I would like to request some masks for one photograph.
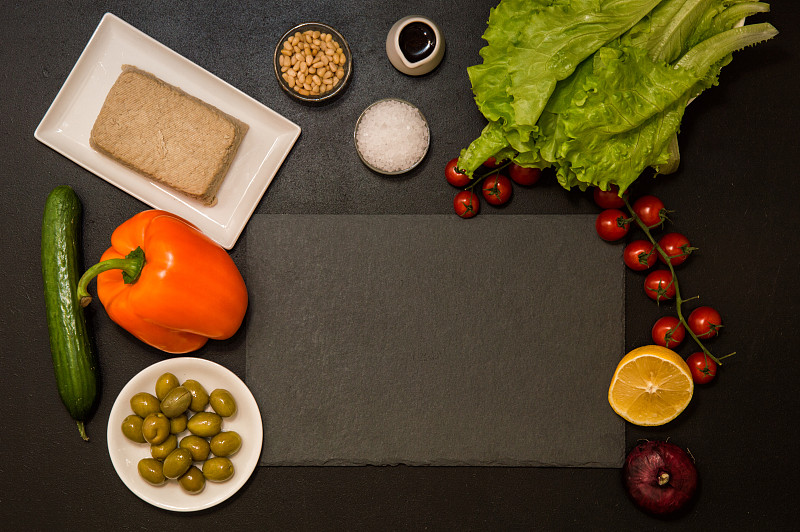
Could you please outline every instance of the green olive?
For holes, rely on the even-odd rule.
[[[160,409],[167,417],[171,418],[179,416],[185,413],[192,401],[192,394],[187,388],[180,386],[174,388],[165,396],[160,405]]]
[[[153,458],[162,461],[174,450],[178,447],[178,443],[177,436],[173,435],[169,435],[165,441],[157,445],[151,445],[150,451]]]
[[[179,379],[173,374],[168,372],[161,375],[157,380],[155,386],[156,397],[160,400],[163,400],[170,391],[179,385]]]
[[[188,420],[187,427],[190,432],[195,435],[208,438],[212,437],[220,432],[222,420],[220,416],[211,412],[198,412]]]
[[[167,480],[163,473],[163,467],[161,462],[153,458],[144,458],[138,462],[138,471],[140,475],[144,480],[153,485],[161,485]]]
[[[172,451],[165,459],[163,465],[163,472],[165,477],[172,479],[176,479],[186,473],[192,465],[192,454],[186,449],[179,447]]]
[[[205,488],[205,477],[199,468],[193,465],[179,478],[179,483],[184,490],[192,494],[200,493]]]
[[[179,446],[182,448],[189,450],[192,455],[193,460],[198,462],[206,460],[210,453],[210,444],[206,439],[195,435],[189,435],[181,439]]]
[[[215,482],[221,482],[230,479],[234,474],[234,468],[232,463],[227,457],[214,457],[204,462],[202,470],[203,474],[207,480]]]
[[[131,414],[124,419],[121,426],[122,432],[128,439],[137,443],[147,443],[142,433],[142,429],[143,419],[137,415]]]
[[[170,433],[176,435],[181,433],[185,431],[187,427],[188,418],[186,414],[181,415],[170,419]]]
[[[241,448],[242,440],[239,434],[234,431],[223,431],[213,437],[210,442],[210,451],[216,456],[227,457],[233,455]]]
[[[204,387],[196,380],[188,379],[181,385],[186,388],[191,392],[192,396],[191,404],[190,404],[189,409],[195,412],[200,412],[204,410],[208,404],[209,400],[209,396]]]
[[[143,437],[148,443],[157,445],[162,443],[167,439],[170,434],[170,423],[168,418],[162,413],[152,413],[143,419],[142,429]]]
[[[146,418],[149,414],[160,412],[160,402],[156,396],[146,392],[139,392],[130,399],[130,404],[131,408],[135,414],[142,418]]]
[[[215,389],[210,396],[210,404],[216,413],[223,417],[229,417],[235,414],[237,409],[236,401],[230,393],[224,389]]]

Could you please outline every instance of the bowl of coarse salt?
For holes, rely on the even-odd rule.
[[[364,164],[374,171],[386,175],[397,175],[405,173],[413,169],[424,159],[430,145],[430,134],[428,124],[424,116],[418,108],[409,102],[394,97],[375,101],[363,111],[356,123],[354,137],[357,153]]]

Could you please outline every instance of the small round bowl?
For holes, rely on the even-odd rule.
[[[177,357],[163,360],[144,369],[130,380],[123,388],[112,406],[107,427],[107,442],[109,454],[113,465],[120,478],[133,493],[146,502],[164,509],[179,512],[190,512],[210,508],[228,499],[244,486],[259,462],[263,441],[263,423],[257,403],[247,386],[230,370],[209,360],[189,357]],[[233,395],[237,403],[237,411],[234,415],[223,419],[223,430],[234,430],[242,436],[242,447],[231,458],[235,468],[234,476],[225,482],[207,482],[205,488],[199,494],[191,494],[183,490],[176,481],[170,481],[163,485],[153,486],[142,479],[138,472],[139,459],[150,457],[150,445],[133,442],[122,434],[121,425],[125,417],[131,413],[130,398],[138,392],[154,393],[154,385],[159,376],[170,371],[182,382],[189,378],[198,380],[209,393],[216,388],[226,389]],[[179,439],[189,433],[179,434]]]
[[[308,103],[322,103],[330,101],[342,93],[349,83],[351,77],[353,65],[352,54],[347,42],[339,32],[327,24],[316,22],[309,22],[295,26],[284,34],[276,45],[273,62],[275,75],[281,88],[295,100]],[[317,31],[331,35],[333,40],[338,44],[345,56],[345,62],[342,66],[344,74],[340,81],[332,89],[317,95],[313,94],[304,94],[295,90],[288,80],[284,78],[284,72],[280,63],[285,42],[297,33],[302,34],[307,31]]]
[[[353,136],[357,153],[363,164],[375,172],[385,175],[398,175],[406,173],[417,167],[424,159],[430,147],[430,130],[426,119],[418,107],[404,100],[397,98],[386,98],[377,101],[368,106],[361,114],[356,123]],[[418,158],[404,168],[393,170],[388,170],[377,166],[371,162],[364,156],[358,142],[358,133],[366,114],[377,106],[387,102],[397,102],[408,106],[412,109],[417,112],[425,127],[426,143],[425,147]]]
[[[412,76],[418,76],[426,74],[435,69],[442,61],[445,51],[445,42],[444,37],[437,25],[428,18],[417,15],[412,15],[401,18],[393,25],[387,35],[386,44],[386,52],[392,65],[402,73]],[[411,61],[404,55],[400,42],[400,36],[403,29],[416,21],[429,27],[433,34],[435,39],[434,47],[430,55],[418,61]]]

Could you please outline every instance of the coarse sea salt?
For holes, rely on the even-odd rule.
[[[366,109],[359,120],[355,134],[356,147],[363,161],[378,171],[389,174],[406,172],[416,165],[426,154],[429,144],[429,131],[427,123],[419,110],[411,104],[399,100],[389,99],[376,102]]]

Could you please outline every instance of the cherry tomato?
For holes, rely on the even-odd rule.
[[[722,327],[722,320],[719,312],[711,307],[706,306],[702,306],[693,310],[690,314],[687,323],[689,327],[695,335],[702,339],[708,339],[718,335],[718,329]]]
[[[659,245],[670,259],[671,265],[679,265],[686,261],[687,258],[694,248],[691,247],[688,238],[679,233],[673,232],[664,235],[658,242]],[[658,258],[662,263],[666,263],[662,255],[658,254]]]
[[[482,186],[482,193],[487,202],[492,205],[498,206],[507,203],[511,198],[513,186],[511,182],[506,176],[499,174],[494,174],[484,179]]]
[[[693,381],[698,384],[705,384],[711,381],[715,378],[717,370],[717,365],[715,361],[702,352],[696,352],[689,356],[686,360],[692,375]]]
[[[483,166],[487,167],[488,168],[495,168],[499,166],[504,161],[497,161],[495,157],[493,156],[489,157],[485,162],[484,160]]]
[[[620,208],[624,206],[624,201],[619,195],[619,188],[615,185],[609,185],[608,190],[604,191],[598,187],[593,187],[593,197],[595,204],[604,209],[615,208]]]
[[[656,226],[661,225],[666,217],[666,210],[662,201],[656,197],[651,195],[647,195],[641,197],[635,201],[632,208],[634,212],[648,228],[652,228]]]
[[[603,240],[610,241],[616,241],[622,239],[628,232],[630,228],[629,221],[623,212],[617,209],[606,209],[600,213],[596,219],[596,230],[598,234]]]
[[[447,164],[445,168],[445,176],[449,184],[458,188],[462,188],[469,184],[471,180],[467,174],[463,173],[457,168],[458,158],[452,158]]]
[[[514,182],[523,186],[530,186],[536,183],[539,179],[541,175],[541,169],[537,168],[530,168],[521,166],[514,163],[511,163],[508,170],[509,175]]]
[[[676,292],[671,272],[664,270],[656,270],[647,275],[644,285],[645,293],[652,299],[658,302],[674,298]]]
[[[656,262],[656,252],[652,243],[645,240],[634,240],[627,245],[623,252],[623,259],[626,265],[633,270],[638,271],[643,271],[652,267]]]
[[[680,322],[678,318],[671,316],[666,316],[657,320],[652,328],[651,335],[654,342],[661,346],[671,348],[676,348],[682,343],[685,338],[686,332],[685,327]]]
[[[478,195],[471,191],[464,190],[457,193],[454,199],[454,208],[457,215],[463,218],[471,218],[478,214],[480,207],[480,201]]]

